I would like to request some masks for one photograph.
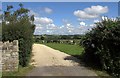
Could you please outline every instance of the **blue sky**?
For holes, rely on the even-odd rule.
[[[24,7],[30,9],[30,15],[34,14],[35,15],[35,19],[36,29],[34,34],[82,34],[89,30],[90,29],[95,26],[94,23],[100,21],[101,17],[104,16],[108,16],[110,18],[114,18],[118,16],[118,3],[116,2],[58,2],[60,3],[56,2],[22,2],[24,5]],[[16,9],[20,7],[18,7],[19,2],[4,2],[2,6],[3,10],[5,10],[6,6],[9,5],[13,5],[15,10]]]

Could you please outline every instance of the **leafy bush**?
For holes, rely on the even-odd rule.
[[[112,75],[116,77],[120,77],[120,52],[119,47],[120,49],[120,18],[116,18],[116,20],[109,19],[103,20],[100,22],[96,23],[96,27],[94,28],[83,37],[81,41],[81,45],[85,48],[83,58],[84,56],[84,61],[88,62],[92,62],[92,63],[97,65],[103,69],[107,71]]]
[[[33,38],[33,34],[35,26],[33,23],[34,19],[33,18],[35,17],[31,16],[31,18],[28,14],[29,10],[22,7],[24,6],[21,3],[20,5],[20,9],[17,10],[12,13],[11,13],[10,9],[14,8],[12,7],[14,6],[7,6],[7,11],[5,11],[3,15],[4,17],[3,16],[2,29],[2,40],[3,42],[6,41],[10,40],[8,41],[18,40],[19,42],[19,64],[22,66],[27,66],[29,62],[29,59],[31,54],[32,46]]]

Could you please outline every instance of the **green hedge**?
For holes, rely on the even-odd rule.
[[[28,65],[31,54],[32,48],[33,38],[33,34],[35,26],[32,22],[34,21],[32,19],[31,21],[31,16],[28,15],[29,10],[22,7],[19,9],[15,11],[13,12],[15,13],[11,13],[10,10],[10,9],[14,8],[11,6],[7,6],[7,11],[5,11],[3,15],[4,15],[2,25],[2,40],[3,42],[6,41],[10,40],[8,41],[18,40],[19,42],[19,64],[24,67],[25,66],[27,66]],[[9,23],[5,23],[7,22],[9,21]]]
[[[120,46],[120,18],[116,18],[116,20],[109,19],[103,20],[100,22],[96,23],[96,27],[94,28],[83,37],[81,41],[81,45],[85,48],[84,53],[84,61],[88,62],[92,62],[93,64],[97,65],[103,69],[107,71],[112,75],[116,77],[120,77],[120,48],[119,50]]]

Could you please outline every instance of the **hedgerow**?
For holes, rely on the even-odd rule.
[[[102,69],[107,71],[112,75],[116,77],[120,77],[120,48],[119,50],[120,46],[120,18],[116,18],[115,20],[111,19],[102,20],[101,22],[96,23],[96,27],[95,27],[83,37],[81,41],[81,45],[83,46],[85,50],[84,51],[83,57],[84,61],[88,62],[92,62],[93,64],[97,65],[102,68]]]

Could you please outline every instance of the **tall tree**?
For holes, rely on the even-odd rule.
[[[30,10],[25,8],[24,9],[23,4],[19,4],[20,8],[16,10],[11,12],[11,8],[12,10],[13,6],[7,6],[7,10],[5,11],[3,15],[4,15],[3,19],[2,28],[3,31],[2,32],[3,36],[2,34],[2,41],[8,41],[19,40],[19,64],[22,66],[27,66],[29,62],[29,59],[31,55],[32,46],[33,38],[33,34],[35,27],[35,26],[32,22],[31,24],[31,16],[28,15],[29,11]],[[35,21],[33,20],[32,20],[33,23]],[[34,19],[33,15],[32,18],[33,19]]]

